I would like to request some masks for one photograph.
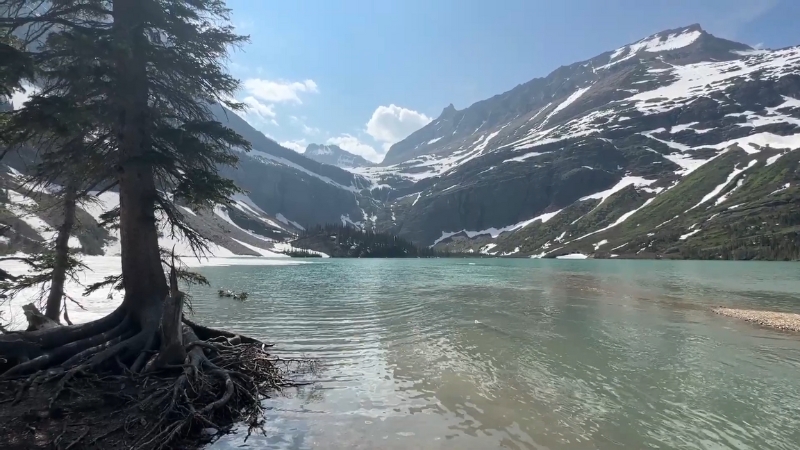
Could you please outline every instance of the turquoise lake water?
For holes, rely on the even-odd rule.
[[[212,288],[191,290],[197,320],[209,325],[234,329],[276,344],[275,354],[316,358],[321,367],[313,385],[290,390],[268,402],[268,436],[252,436],[244,443],[244,432],[223,437],[210,448],[343,449],[783,449],[800,449],[800,336],[765,329],[708,312],[717,305],[800,312],[800,265],[791,263],[649,261],[463,260],[340,260],[308,260],[302,265],[206,267],[200,270],[212,282]],[[218,298],[215,291],[221,287],[250,292],[246,302]]]

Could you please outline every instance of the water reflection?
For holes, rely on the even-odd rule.
[[[214,284],[226,283],[252,293],[247,303],[219,300],[211,290],[195,292],[194,306],[203,319],[278,343],[277,352],[318,357],[324,369],[317,384],[269,401],[268,437],[225,436],[212,448],[349,449],[476,449],[499,448],[536,449],[692,448],[795,449],[800,421],[800,345],[795,337],[752,327],[707,313],[710,304],[759,305],[799,310],[800,279],[795,265],[616,261],[480,261],[475,266],[452,260],[340,260],[290,267],[227,267],[202,269]]]

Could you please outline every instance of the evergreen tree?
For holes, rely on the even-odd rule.
[[[156,443],[162,446],[186,425],[241,417],[243,408],[252,413],[260,411],[259,383],[276,373],[267,365],[247,366],[235,350],[240,342],[256,344],[254,340],[200,326],[182,317],[183,294],[177,290],[178,270],[172,260],[169,283],[165,277],[158,240],[159,219],[167,223],[171,232],[187,239],[198,254],[208,249],[202,237],[185,222],[174,201],[201,209],[224,203],[239,189],[217,172],[219,166],[237,162],[233,149],[249,150],[249,142],[215,120],[209,106],[220,103],[234,110],[243,106],[230,100],[239,82],[225,72],[223,63],[230,48],[246,41],[229,27],[229,13],[222,0],[52,0],[27,9],[25,0],[4,0],[0,5],[12,13],[0,19],[7,36],[26,36],[19,61],[32,60],[36,70],[33,79],[44,84],[22,110],[12,113],[11,126],[15,141],[44,149],[37,176],[44,183],[80,181],[78,192],[111,180],[120,193],[120,207],[107,215],[118,221],[121,240],[122,284],[126,292],[121,307],[104,319],[76,326],[0,337],[0,355],[6,360],[4,378],[59,367],[69,374],[112,367],[117,359],[131,372],[187,366],[176,380],[175,393],[188,389],[188,377],[206,377],[195,389],[221,392],[219,399],[202,394],[174,399],[184,405],[168,417],[173,423],[155,425]],[[247,375],[233,384],[230,373],[207,358],[203,348]],[[227,347],[201,343],[200,339],[232,338]],[[81,161],[81,172],[76,172],[70,162]]]

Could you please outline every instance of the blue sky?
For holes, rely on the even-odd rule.
[[[378,162],[391,145],[436,117],[451,102],[460,110],[479,100],[499,94],[533,78],[543,76],[558,67],[589,58],[663,30],[698,23],[714,35],[757,46],[777,48],[800,44],[800,28],[795,20],[800,16],[800,0],[499,0],[306,0],[296,1],[256,0],[228,0],[237,30],[250,36],[251,42],[233,53],[229,70],[243,81],[243,87],[237,97],[251,105],[245,118],[265,134],[288,147],[301,151],[308,143],[333,143]]]

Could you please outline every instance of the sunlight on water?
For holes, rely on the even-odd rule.
[[[202,268],[213,288],[192,291],[195,310],[203,323],[230,328],[276,343],[275,353],[318,357],[323,368],[314,384],[268,401],[268,435],[245,438],[244,431],[223,438],[210,448],[339,449],[614,449],[618,448],[755,449],[796,449],[800,434],[800,337],[758,328],[707,312],[710,306],[724,305],[800,312],[800,265],[777,263],[614,261],[444,260],[329,260],[296,266]],[[217,287],[249,291],[249,300],[243,303],[216,297]]]

